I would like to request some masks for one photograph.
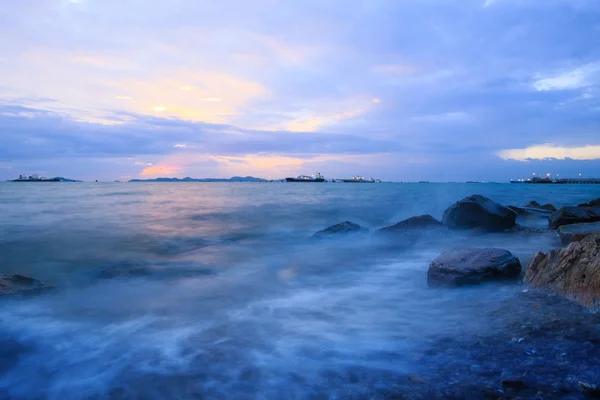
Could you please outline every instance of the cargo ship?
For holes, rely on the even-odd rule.
[[[365,177],[358,176],[356,176],[350,179],[345,179],[341,180],[344,182],[351,183],[369,183],[382,182],[379,180],[377,180],[373,178],[367,179],[363,178]]]
[[[319,173],[316,174],[311,176],[303,175],[301,175],[295,178],[290,177],[286,178],[287,183],[288,182],[325,182],[325,178]]]

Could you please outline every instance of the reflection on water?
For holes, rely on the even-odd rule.
[[[518,285],[448,290],[427,290],[425,276],[428,263],[446,248],[466,245],[504,247],[526,260],[535,252],[558,245],[554,233],[473,234],[463,233],[421,235],[382,242],[370,236],[329,241],[310,240],[311,233],[346,219],[372,229],[427,212],[439,218],[446,207],[475,190],[505,204],[523,205],[533,199],[558,205],[575,204],[600,196],[599,189],[591,186],[403,184],[342,185],[152,183],[144,184],[59,184],[52,187],[0,184],[1,223],[0,256],[3,272],[28,274],[55,284],[57,291],[33,299],[0,301],[0,337],[5,345],[0,354],[0,396],[18,398],[316,398],[344,398],[366,396],[391,385],[399,377],[419,370],[413,354],[432,337],[487,328],[477,322],[482,300],[501,299],[520,289]],[[539,220],[520,221],[531,226],[541,225]]]

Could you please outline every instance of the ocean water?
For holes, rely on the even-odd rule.
[[[1,183],[0,188],[0,272],[27,274],[55,285],[55,291],[26,299],[0,299],[0,398],[27,399],[240,399],[377,398],[402,377],[418,373],[422,367],[413,355],[437,338],[487,329],[476,319],[483,305],[502,300],[523,289],[518,283],[449,290],[426,288],[426,273],[429,262],[445,249],[460,247],[502,247],[514,252],[525,263],[537,252],[560,246],[555,232],[421,234],[414,237],[383,240],[369,235],[322,241],[309,239],[314,232],[347,219],[372,230],[427,212],[440,219],[445,207],[475,192],[506,205],[522,206],[531,200],[561,206],[581,203],[600,196],[600,185],[420,184],[177,183],[97,183],[23,184]],[[543,227],[546,221],[536,218],[518,221],[524,226]]]

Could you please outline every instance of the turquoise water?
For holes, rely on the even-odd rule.
[[[456,247],[503,247],[517,254],[524,263],[537,251],[560,246],[554,232],[501,234],[459,233],[439,237],[426,233],[412,242],[404,239],[383,243],[370,236],[320,242],[308,239],[313,232],[347,219],[372,230],[415,215],[428,213],[439,219],[447,206],[476,192],[506,205],[521,206],[532,200],[559,206],[581,203],[600,196],[600,185],[421,184],[157,183],[66,184],[20,185],[3,182],[0,186],[0,263],[3,273],[22,273],[50,282],[58,288],[52,293],[34,298],[0,301],[0,338],[5,344],[0,365],[0,398],[167,398],[345,398],[367,395],[420,368],[410,354],[437,336],[483,329],[472,316],[482,298],[502,299],[523,288],[519,284],[452,290],[428,290],[425,279],[428,263],[444,249]],[[524,226],[543,227],[544,220],[519,220]]]

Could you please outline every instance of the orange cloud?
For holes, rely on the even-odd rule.
[[[285,127],[286,130],[300,132],[311,132],[316,130],[323,125],[334,122],[358,117],[364,113],[367,110],[362,108],[360,109],[340,112],[329,115],[310,115],[306,117],[296,119],[288,123]]]
[[[140,174],[144,176],[167,175],[171,175],[178,172],[182,168],[175,165],[158,165],[154,165],[146,168],[142,170]]]

